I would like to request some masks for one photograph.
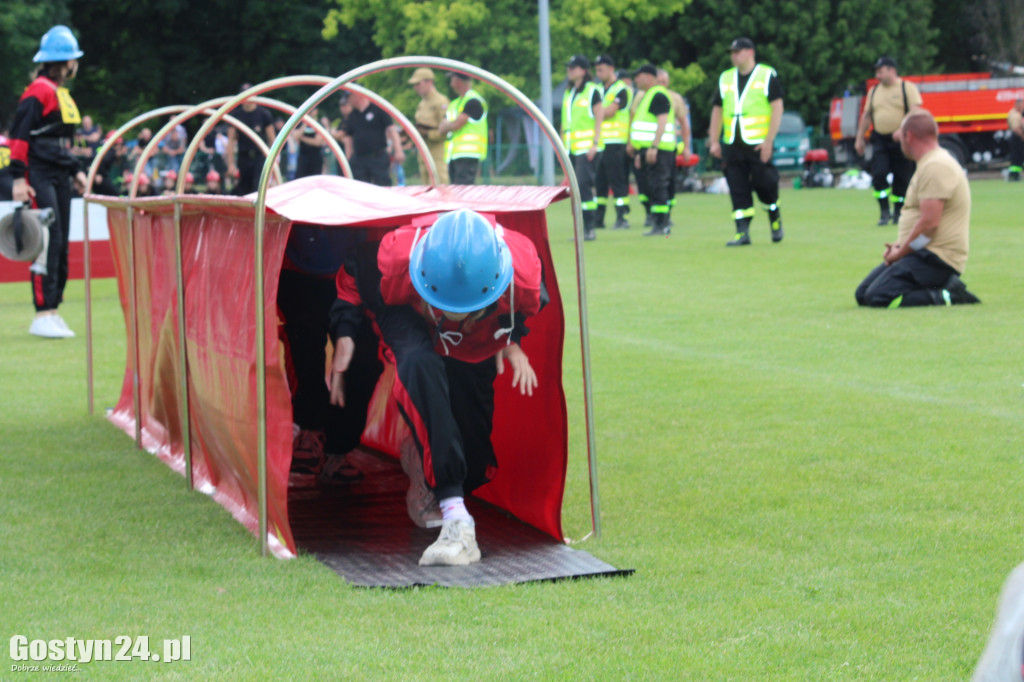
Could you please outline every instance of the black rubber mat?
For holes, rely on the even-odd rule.
[[[467,504],[476,521],[478,542],[482,555],[480,563],[463,567],[419,567],[418,560],[424,549],[438,537],[439,529],[420,529],[406,516],[405,493],[408,481],[397,460],[370,452],[358,451],[349,455],[350,462],[366,475],[362,481],[344,486],[296,485],[289,489],[289,516],[297,547],[311,553],[351,584],[368,587],[408,587],[422,585],[461,587],[489,586],[536,581],[632,574],[632,570],[620,570],[580,550],[575,550],[488,504],[470,499]]]

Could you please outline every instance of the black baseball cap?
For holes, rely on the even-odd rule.
[[[651,63],[647,63],[637,69],[634,73],[634,77],[644,73],[649,74],[653,76],[657,76],[657,67]]]
[[[733,40],[729,48],[730,51],[736,51],[744,49],[755,49],[754,43],[751,39],[744,37],[740,37]]]
[[[886,66],[894,68],[897,68],[897,63],[894,58],[887,56],[882,56],[875,62],[874,66],[875,70]]]
[[[472,80],[472,77],[466,74],[459,72],[451,71],[447,74],[449,78],[459,78],[460,80],[467,81]]]
[[[582,55],[577,54],[572,56],[566,63],[567,68],[579,67],[589,71],[591,67],[589,59]]]
[[[622,79],[631,78],[631,75],[628,70],[624,69],[619,69],[616,73],[616,79]]]
[[[603,64],[608,66],[615,67],[615,61],[610,56],[605,54],[601,54],[596,58],[595,63],[597,65]]]

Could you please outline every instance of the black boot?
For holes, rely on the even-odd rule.
[[[898,224],[901,213],[903,202],[899,201],[893,203],[892,224]]]
[[[597,229],[605,229],[605,223],[606,205],[602,204],[598,204],[595,213],[594,227]]]
[[[584,232],[584,241],[592,241],[596,240],[596,231],[594,227],[594,211],[587,210],[582,212]]]
[[[628,229],[631,227],[625,217],[628,210],[626,206],[620,206],[616,205],[616,221],[612,229]]]
[[[728,246],[737,246],[748,245],[751,243],[749,235],[750,218],[740,218],[736,220],[736,235],[734,239],[726,244]]]
[[[780,209],[776,208],[769,211],[769,218],[771,230],[771,234],[772,242],[777,243],[782,241],[784,236],[784,232],[781,219],[781,214]]]
[[[652,224],[651,229],[643,233],[644,236],[666,236],[669,234],[668,221],[668,213],[652,213]]]
[[[888,225],[890,220],[890,215],[889,202],[887,197],[878,199],[880,210],[880,217],[878,223],[879,226]]]

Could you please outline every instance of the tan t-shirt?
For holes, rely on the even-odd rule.
[[[906,114],[911,109],[922,104],[922,99],[919,91],[914,83],[897,79],[893,85],[887,87],[880,82],[869,91],[867,98],[867,109],[870,115],[874,128],[880,134],[891,135],[897,130]],[[906,106],[904,102],[903,88],[904,84],[906,88]]]
[[[1020,136],[1022,121],[1022,112],[1017,111],[1016,107],[1011,109],[1007,117],[1008,130]]]
[[[920,202],[925,199],[938,199],[945,201],[939,225],[926,248],[960,273],[963,273],[968,256],[971,201],[970,190],[966,174],[957,161],[944,149],[937,147],[920,158],[909,186],[899,222],[898,242],[904,244],[921,214]]]

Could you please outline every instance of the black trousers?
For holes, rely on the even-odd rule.
[[[928,250],[922,249],[902,258],[891,265],[882,264],[873,269],[857,288],[855,294],[858,305],[874,307],[888,307],[899,298],[898,307],[941,305],[945,303],[939,292],[953,274],[958,274],[957,271]]]
[[[260,151],[239,152],[237,166],[239,173],[239,179],[231,192],[236,196],[242,196],[257,191],[265,159],[261,152]]]
[[[601,159],[601,153],[595,154],[594,160],[588,160],[585,152],[570,156],[579,186],[581,205],[584,211],[592,211],[596,209],[595,194],[595,183]]]
[[[386,150],[370,154],[356,154],[349,160],[354,179],[380,186],[391,186],[390,167],[390,157]]]
[[[670,195],[669,185],[671,181],[675,162],[675,152],[670,150],[657,150],[657,157],[654,164],[648,164],[646,156],[647,149],[635,149],[634,158],[640,158],[639,167],[634,166],[637,179],[638,191],[647,197],[652,212],[667,212]],[[655,207],[664,207],[664,210],[655,211]]]
[[[416,445],[422,456],[427,483],[432,487],[438,500],[467,495],[492,477],[497,464],[491,440],[494,406],[494,380],[496,376],[496,363],[492,358],[479,363],[468,363],[438,354],[434,348],[432,328],[411,306],[385,306],[376,310],[376,320],[384,341],[394,355],[400,389],[408,399],[399,401],[403,416],[417,440]],[[418,435],[426,433],[426,443]]]
[[[915,170],[916,164],[904,156],[899,143],[893,139],[892,135],[883,135],[873,131],[870,138],[873,154],[870,166],[873,187],[876,192],[885,191],[889,186],[887,176],[891,172],[893,176],[891,194],[895,197],[904,198]]]
[[[40,163],[34,163],[29,166],[29,184],[36,192],[36,204],[39,209],[52,208],[55,215],[55,221],[50,228],[46,259],[47,274],[31,273],[30,278],[36,312],[56,310],[61,302],[69,274],[68,258],[71,202],[73,193],[69,169]]]
[[[330,405],[330,396],[325,382],[326,344],[328,337],[328,313],[337,296],[335,280],[291,270],[282,270],[278,290],[277,303],[285,322],[284,327],[295,381],[292,390],[293,421],[303,429],[324,431],[326,435],[326,453],[344,454],[358,447],[366,423],[368,406],[383,368],[378,356],[378,339],[369,320],[360,325],[356,335],[354,356],[345,377],[346,406],[342,408]]]
[[[762,162],[758,151],[745,145],[733,144],[723,146],[724,173],[729,187],[733,210],[737,211],[753,208],[753,194],[756,193],[760,201],[766,205],[777,204],[779,193],[779,179],[778,170],[771,162],[767,163]]]
[[[1009,148],[1009,162],[1012,172],[1015,168],[1019,171],[1024,164],[1024,140],[1018,134],[1011,134]]]
[[[471,185],[475,184],[476,178],[480,163],[478,159],[468,158],[458,158],[450,161],[448,165],[450,183],[456,185]]]
[[[606,144],[598,166],[595,181],[595,189],[597,200],[603,204],[607,199],[610,188],[615,199],[623,199],[628,197],[628,189],[627,160],[624,143],[622,144]]]

